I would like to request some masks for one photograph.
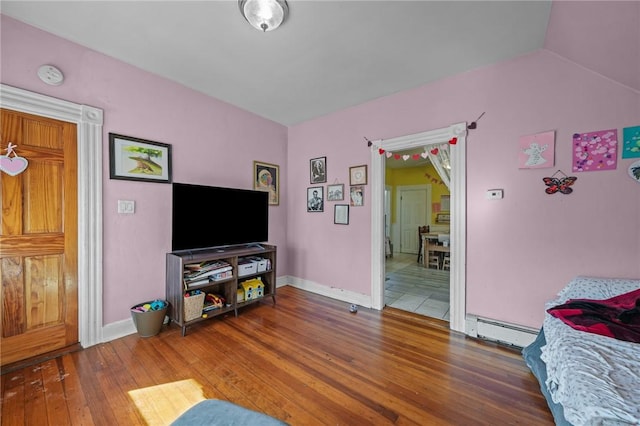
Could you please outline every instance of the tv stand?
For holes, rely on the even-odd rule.
[[[181,327],[183,337],[186,332],[186,326],[231,312],[238,316],[238,308],[261,301],[270,295],[275,306],[276,291],[276,246],[264,244],[252,244],[244,246],[237,246],[221,248],[212,248],[207,250],[174,252],[166,254],[166,297],[169,304],[167,314],[172,322]],[[185,283],[185,272],[192,269],[184,265],[195,265],[205,262],[218,260],[224,261],[232,267],[230,276],[222,278],[216,281],[211,280],[198,284],[193,285]],[[196,317],[185,315],[185,295],[196,290],[206,294],[216,294],[222,296],[225,300],[225,304],[218,309],[195,312]],[[242,287],[242,283],[252,279],[259,279],[264,286],[260,297],[242,301],[238,301],[238,289]],[[240,275],[242,260],[251,257],[258,257],[264,260],[268,266]]]

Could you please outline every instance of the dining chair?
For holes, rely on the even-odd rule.
[[[442,269],[445,270],[450,270],[450,255],[449,253],[445,253],[444,258],[443,256]]]
[[[424,254],[423,239],[422,234],[430,232],[429,231],[429,227],[428,225],[426,226],[419,226],[418,231],[418,239],[419,243],[418,254],[417,262],[421,264]]]

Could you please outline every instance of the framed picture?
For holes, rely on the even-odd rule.
[[[367,165],[362,165],[360,166],[349,167],[350,185],[367,185]]]
[[[362,185],[358,185],[354,186],[350,186],[350,205],[353,206],[363,206],[364,204],[364,186]]]
[[[311,187],[307,188],[307,212],[324,212],[324,207],[323,186],[318,187]]]
[[[446,224],[450,223],[450,214],[448,213],[438,213],[436,216],[436,223],[446,223]]]
[[[334,207],[334,224],[338,224],[349,225],[349,204],[335,204]]]
[[[323,183],[327,181],[326,166],[326,157],[315,158],[310,160],[310,183],[312,184]]]
[[[254,161],[253,164],[254,171],[253,175],[254,185],[254,189],[262,191],[269,192],[269,205],[279,205],[279,166],[262,162]]]
[[[344,200],[344,184],[330,184],[332,185],[327,185],[327,201],[339,201]]]
[[[115,179],[167,183],[171,183],[171,145],[161,143],[142,139],[109,133],[110,171],[110,178]]]

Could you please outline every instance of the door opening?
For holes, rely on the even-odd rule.
[[[384,244],[385,227],[384,220],[385,156],[378,152],[396,152],[407,149],[447,143],[453,138],[457,138],[457,143],[450,146],[451,176],[450,190],[451,202],[450,242],[452,249],[451,253],[450,290],[450,329],[464,333],[466,310],[465,300],[466,294],[466,152],[466,123],[462,122],[441,129],[375,142],[371,150],[372,230],[371,228],[372,307],[381,310],[384,306],[385,255]]]

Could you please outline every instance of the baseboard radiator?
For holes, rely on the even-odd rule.
[[[510,345],[522,348],[527,346],[535,340],[539,330],[486,318],[468,315],[466,321],[466,334],[470,336],[480,338]]]

